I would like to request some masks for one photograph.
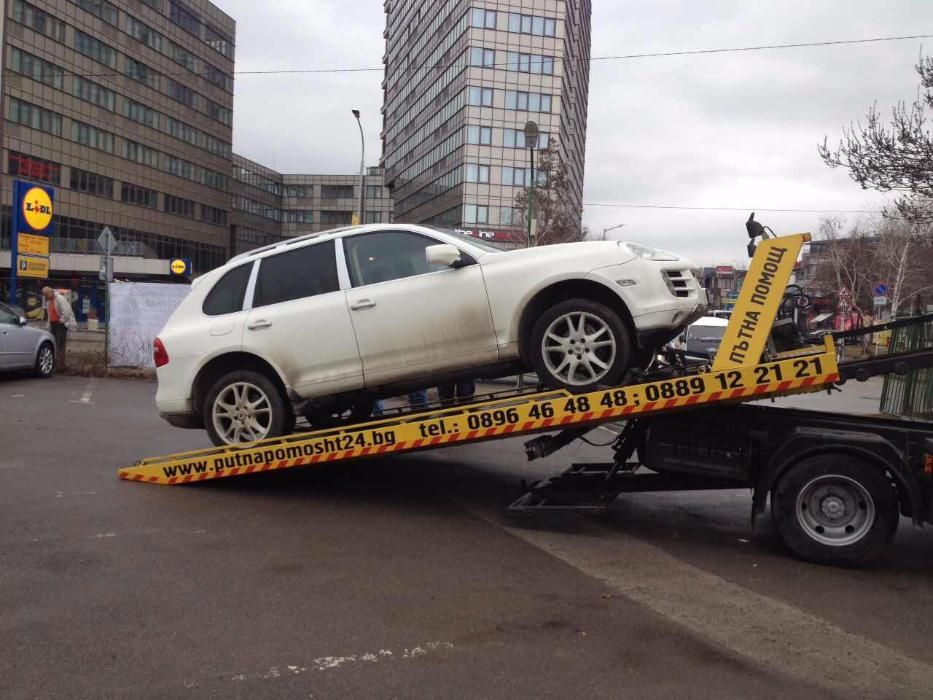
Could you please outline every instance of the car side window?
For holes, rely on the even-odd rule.
[[[333,239],[264,258],[261,260],[254,298],[253,308],[334,292],[340,289],[337,271],[335,248]]]
[[[227,272],[214,286],[203,301],[202,310],[206,315],[215,316],[237,312],[242,310],[246,290],[253,264],[253,262],[239,266]]]
[[[426,256],[426,248],[443,242],[419,234],[402,231],[384,231],[345,237],[344,242],[348,268],[353,286],[357,287],[449,269],[445,266],[428,264]]]
[[[19,314],[9,307],[4,304],[0,304],[0,324],[19,325]]]

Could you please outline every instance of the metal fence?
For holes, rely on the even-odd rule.
[[[54,278],[46,280],[19,279],[15,304],[31,322],[39,322],[45,319],[44,299],[41,294],[41,289],[46,286],[56,289],[70,302],[80,327],[95,328],[105,323],[105,294],[106,284],[95,280]],[[0,280],[0,302],[9,303],[9,280]]]
[[[904,375],[886,375],[884,382],[881,400],[881,413],[912,417],[927,417],[933,415],[933,367],[908,372]],[[903,352],[933,348],[933,320],[922,324],[892,329],[889,343],[889,352]]]

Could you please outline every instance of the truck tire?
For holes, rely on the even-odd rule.
[[[851,455],[837,453],[810,457],[789,468],[780,478],[771,492],[772,519],[784,542],[803,559],[820,564],[853,567],[865,564],[877,558],[885,549],[893,538],[899,522],[899,506],[896,491],[881,468]]]

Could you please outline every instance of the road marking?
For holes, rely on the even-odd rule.
[[[781,601],[757,593],[680,560],[660,548],[614,530],[594,525],[587,534],[572,534],[510,527],[468,505],[461,504],[471,513],[609,586],[614,590],[706,638],[769,669],[821,686],[861,696],[884,697],[928,697],[933,684],[933,667],[859,635],[851,633],[829,621]]]
[[[80,399],[81,400],[70,400],[70,403],[92,404],[94,402],[91,400],[96,386],[96,378],[91,378],[86,385],[85,390]]]

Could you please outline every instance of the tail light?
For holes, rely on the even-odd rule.
[[[169,356],[162,342],[159,338],[155,338],[153,346],[154,347],[153,354],[154,363],[157,369],[169,363]]]

